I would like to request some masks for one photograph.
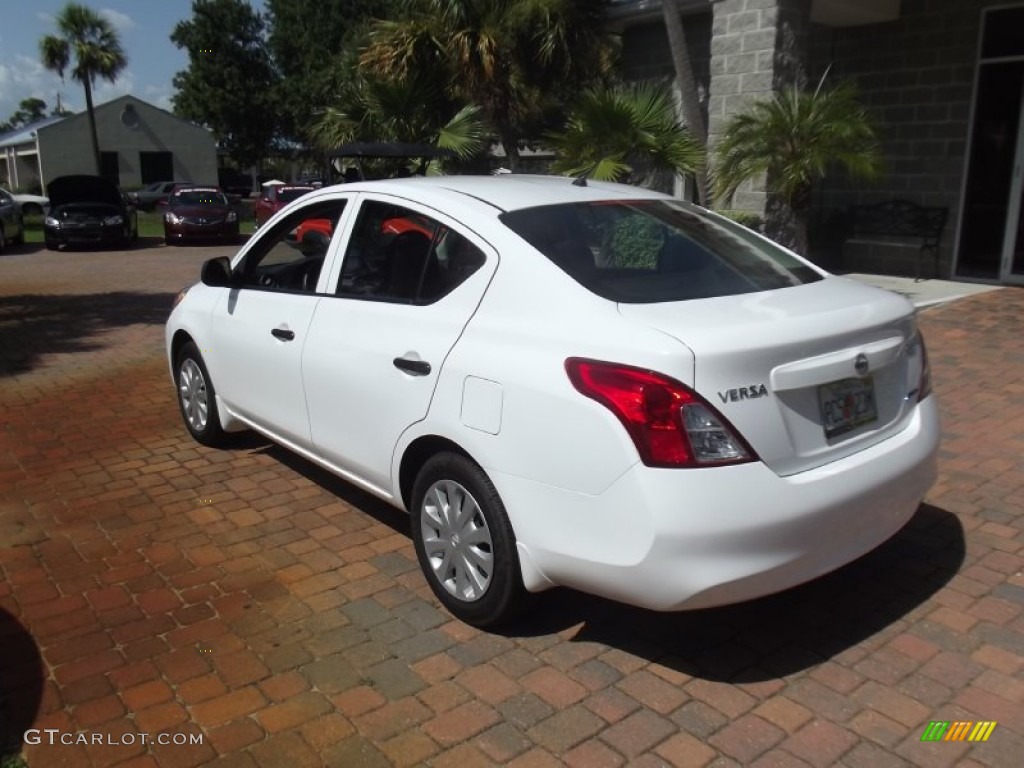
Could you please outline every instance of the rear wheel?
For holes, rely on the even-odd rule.
[[[175,378],[177,385],[179,406],[186,426],[193,438],[200,443],[212,447],[219,447],[227,443],[228,436],[221,427],[216,401],[216,393],[203,359],[194,342],[189,342],[179,352],[175,366]]]
[[[0,252],[4,251],[6,247],[6,239],[2,225],[0,225]]]
[[[430,458],[418,474],[412,493],[412,534],[419,563],[433,592],[454,616],[469,624],[484,627],[508,621],[521,609],[525,593],[522,583],[514,535],[503,504],[494,486],[481,468],[464,455],[445,452]]]

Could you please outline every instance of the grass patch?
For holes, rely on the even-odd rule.
[[[20,755],[0,755],[0,768],[28,768],[27,763],[22,759]]]

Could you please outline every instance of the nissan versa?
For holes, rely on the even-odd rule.
[[[224,445],[226,433],[252,428],[409,513],[418,560],[433,591],[455,616],[481,627],[510,617],[527,593],[564,585],[651,609],[672,610],[733,603],[785,589],[822,575],[872,550],[908,522],[935,478],[939,427],[924,344],[906,299],[835,276],[716,214],[655,192],[612,184],[510,175],[497,177],[432,177],[356,183],[309,192],[273,216],[235,257],[208,260],[200,282],[182,292],[166,326],[167,352],[186,427],[203,445]]]

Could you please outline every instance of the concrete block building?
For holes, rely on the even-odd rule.
[[[941,276],[997,283],[1024,283],[1024,3],[996,0],[613,0],[609,19],[622,36],[625,73],[631,79],[667,78],[674,75],[660,3],[676,2],[682,15],[712,146],[728,119],[754,100],[791,85],[813,86],[827,69],[829,79],[854,79],[881,132],[885,169],[881,180],[857,183],[837,175],[828,177],[815,195],[812,222],[820,232],[850,205],[902,200],[949,210],[940,248]],[[846,269],[914,274],[916,248],[889,242],[848,242],[839,249]],[[763,186],[752,185],[740,191],[734,200],[735,208],[763,213],[769,199]],[[823,245],[810,256],[833,268],[840,255]]]
[[[217,184],[216,142],[210,132],[153,105],[129,95],[95,106],[95,113],[101,157],[101,174],[118,182],[122,187],[132,188],[163,180]],[[38,184],[43,190],[49,180],[65,174],[95,174],[87,113],[83,112],[67,117],[51,117],[0,137],[0,176],[5,176],[11,188],[23,188]]]

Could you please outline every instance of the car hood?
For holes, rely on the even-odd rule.
[[[56,178],[47,184],[47,190],[51,206],[56,207],[70,203],[103,203],[115,206],[120,206],[122,201],[120,191],[117,185],[109,180],[99,176],[81,175],[71,175]]]

